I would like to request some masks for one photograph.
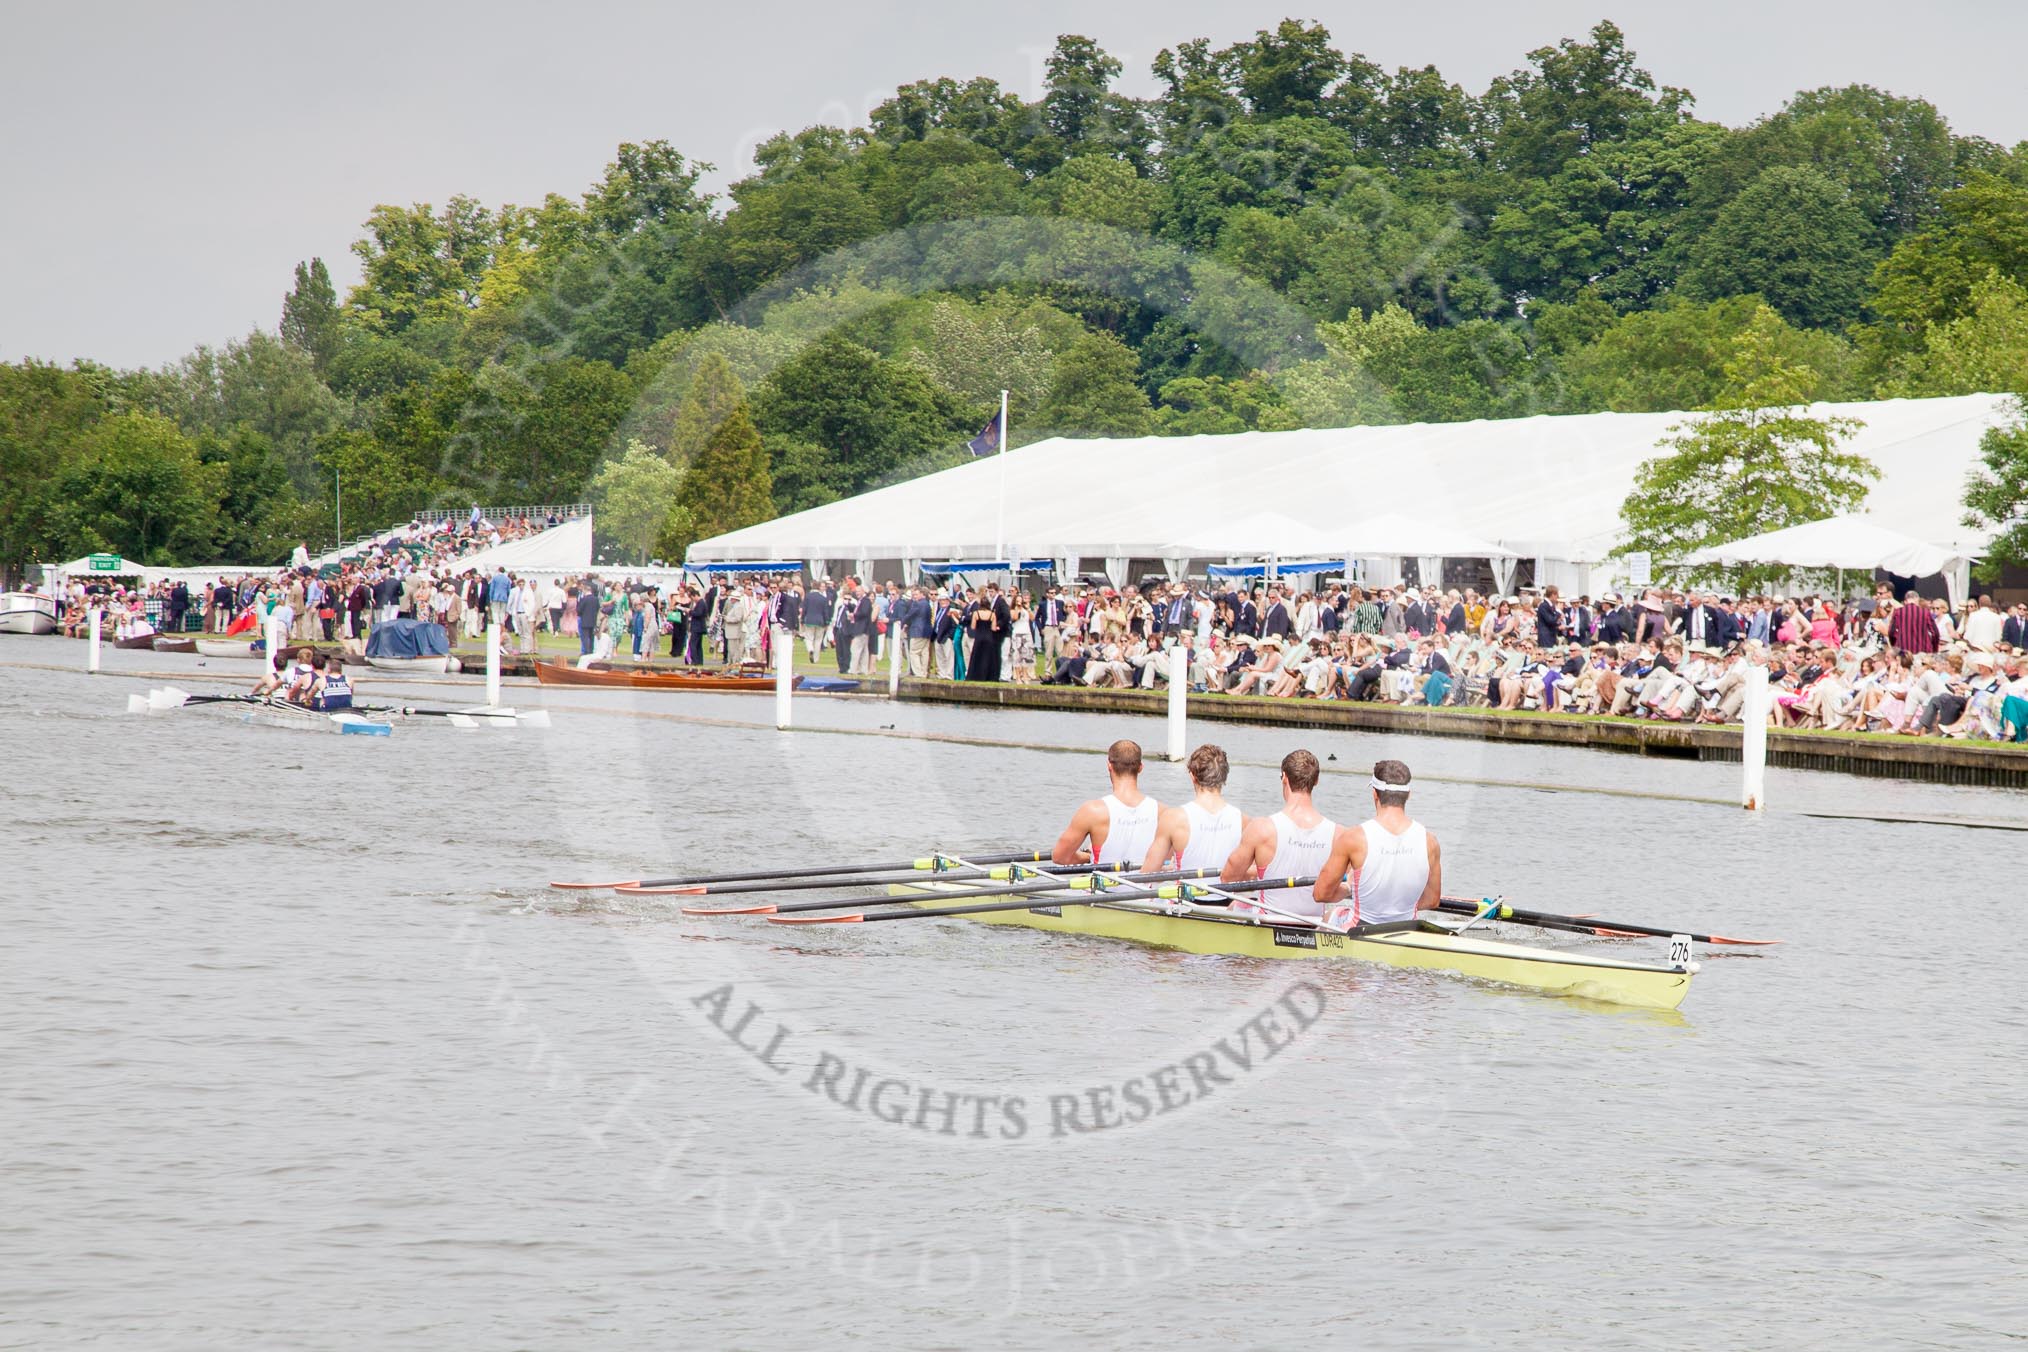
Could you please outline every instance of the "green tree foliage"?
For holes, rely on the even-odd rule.
[[[1695,293],[1708,298],[1760,294],[1784,319],[1800,326],[1838,328],[1856,321],[1866,306],[1869,277],[1877,261],[1869,243],[1871,228],[1847,190],[1813,168],[1769,168],[1720,212],[1712,227],[1697,243],[1686,281]]]
[[[321,259],[297,265],[274,333],[255,333],[150,371],[0,367],[0,476],[102,493],[122,463],[183,466],[198,478],[216,521],[154,540],[156,550],[202,562],[221,549],[255,559],[331,520],[333,476],[343,476],[348,520],[379,525],[435,503],[574,499],[635,439],[680,471],[703,454],[745,392],[765,450],[772,507],[795,510],[956,462],[1004,388],[1012,392],[1015,438],[1499,417],[1550,411],[1731,407],[1738,345],[1750,337],[1793,376],[1796,399],[2018,388],[2028,273],[2028,152],[1954,134],[1932,104],[1857,84],[1811,89],[1737,130],[1692,118],[1690,94],[1658,85],[1611,22],[1528,53],[1518,69],[1474,93],[1427,64],[1384,70],[1312,21],[1287,18],[1222,47],[1198,37],[1159,50],[1146,102],[1124,94],[1135,75],[1087,36],[1060,37],[1032,101],[988,79],[933,76],[900,86],[856,127],[819,125],[766,138],[722,198],[702,189],[712,171],[665,140],[628,141],[577,191],[492,206],[466,196],[373,208],[353,248],[362,278],[341,300]],[[0,494],[0,569],[99,529],[76,512],[58,529],[41,492]],[[91,440],[108,418],[145,415],[170,421],[193,453],[183,458],[126,424],[120,453]],[[669,554],[703,526],[672,515],[648,551]]]
[[[150,564],[164,564],[211,548],[217,532],[221,492],[227,474],[221,466],[202,462],[192,441],[169,419],[150,413],[128,413],[109,416],[90,429],[79,452],[46,487],[49,541],[58,553],[109,551]]]
[[[601,541],[615,548],[624,562],[647,563],[670,525],[685,475],[650,447],[637,439],[629,441],[622,455],[603,464],[587,489]],[[679,534],[691,527],[686,519]]]
[[[1793,327],[1777,317],[1770,323],[1765,307],[1756,297],[1735,297],[1708,303],[1678,301],[1661,308],[1610,318],[1604,326],[1557,356],[1566,407],[1631,412],[1661,412],[1712,407],[1723,397],[1738,338],[1757,323],[1771,351],[1797,373],[1803,402],[1847,397],[1843,382],[1852,363],[1851,349],[1837,335]],[[1538,318],[1537,334],[1557,324]]]
[[[987,415],[955,398],[915,364],[890,359],[836,334],[818,339],[773,373],[753,396],[753,419],[768,442],[778,437],[823,448],[836,467],[832,482],[847,494],[881,483],[919,457],[948,457]]]
[[[2028,565],[2028,402],[2016,395],[2007,421],[1985,432],[1981,442],[1981,466],[1970,475],[1964,497],[1966,526],[1995,532],[1978,570],[1981,579],[1996,581],[2001,567]]]
[[[693,540],[711,537],[771,519],[774,513],[773,488],[767,453],[746,405],[742,402],[715,428],[702,451],[684,472],[677,500]]]
[[[0,484],[7,488],[0,492],[0,576],[11,576],[25,563],[35,560],[54,561],[63,544],[60,533],[49,528],[47,517],[56,500],[40,488],[54,480],[89,430],[107,413],[107,400],[92,378],[80,371],[32,361],[16,365],[0,365]]]
[[[1994,269],[1970,294],[1970,312],[1945,323],[1928,325],[1921,349],[1903,356],[1879,386],[1880,397],[1921,397],[2028,390],[2028,288]]]
[[[1709,415],[1674,426],[1662,442],[1672,450],[1639,466],[1634,489],[1622,505],[1626,549],[1649,551],[1662,561],[1676,560],[1697,548],[1854,511],[1862,504],[1879,469],[1863,457],[1839,450],[1839,443],[1861,426],[1857,419],[1810,417],[1805,408],[1815,375],[1790,363],[1781,353],[1779,318],[1765,308],[1735,340],[1726,369],[1727,388]]]
[[[341,316],[334,287],[321,257],[296,265],[294,289],[284,298],[280,335],[285,344],[308,357],[314,370],[320,377],[325,374],[342,338]]]
[[[1056,434],[1083,436],[1138,436],[1154,430],[1151,409],[1132,350],[1109,334],[1091,333],[1080,338],[1057,360],[1050,388],[1033,421]]]

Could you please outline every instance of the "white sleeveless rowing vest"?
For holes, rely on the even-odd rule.
[[[1285,812],[1277,812],[1271,817],[1276,833],[1276,852],[1262,875],[1264,880],[1315,877],[1328,859],[1337,824],[1323,818],[1310,828],[1299,828]],[[1315,902],[1310,887],[1265,890],[1257,894],[1261,903],[1273,910],[1300,917],[1315,917],[1324,910]]]
[[[1160,806],[1152,796],[1144,796],[1140,803],[1130,807],[1109,792],[1102,800],[1108,812],[1109,826],[1105,841],[1093,861],[1099,864],[1123,863],[1136,868],[1143,862],[1154,838]]]
[[[1189,839],[1179,854],[1177,867],[1183,870],[1220,869],[1239,844],[1243,827],[1243,816],[1237,807],[1227,803],[1218,813],[1210,813],[1194,800],[1182,805],[1189,829]]]
[[[1395,835],[1371,819],[1361,825],[1366,841],[1366,861],[1353,875],[1351,900],[1355,907],[1356,923],[1367,925],[1413,920],[1416,915],[1416,905],[1429,882],[1428,836],[1422,824],[1414,821],[1401,835]]]

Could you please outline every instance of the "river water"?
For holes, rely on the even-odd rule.
[[[1402,755],[1422,781],[1413,806],[1443,841],[1449,891],[1501,892],[1518,905],[1787,940],[1777,949],[1711,949],[1683,1011],[1665,1016],[1507,991],[1432,973],[1197,957],[943,919],[791,930],[750,919],[685,919],[665,902],[548,890],[546,880],[897,859],[941,849],[1046,846],[1075,802],[1104,790],[1100,748],[1115,735],[1162,743],[1150,721],[801,699],[797,734],[775,733],[765,698],[509,690],[554,712],[547,732],[403,725],[387,740],[246,727],[213,710],[134,718],[117,711],[166,670],[200,693],[228,664],[123,652],[86,678],[75,643],[0,637],[0,800],[11,846],[0,882],[0,1346],[32,1348],[818,1348],[1448,1346],[1990,1348],[2028,1332],[2028,1019],[2020,1010],[2027,834],[2028,794],[1771,771],[1766,815],[1731,808],[1738,768],[1450,741],[1199,726],[1234,755],[1233,800],[1268,811],[1277,759],[1301,737],[1330,763],[1319,806],[1354,812],[1373,758]],[[1117,1110],[1162,1083],[1185,1086],[1136,1123]],[[1146,786],[1174,799],[1182,772],[1154,766]],[[1193,1090],[1184,1068],[1195,1054],[1221,1070]]]

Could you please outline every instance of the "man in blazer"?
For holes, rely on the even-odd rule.
[[[1269,590],[1266,609],[1261,621],[1261,636],[1286,639],[1291,635],[1292,621],[1281,587],[1277,586]]]
[[[1560,607],[1560,591],[1553,585],[1545,588],[1535,608],[1535,618],[1537,633],[1537,647],[1545,650],[1553,647],[1559,642],[1563,629],[1563,619]]]
[[[960,616],[948,595],[938,592],[931,615],[930,637],[935,671],[939,678],[952,679],[955,675],[955,661],[953,641],[960,625]]]

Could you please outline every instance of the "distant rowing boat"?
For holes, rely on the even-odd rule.
[[[620,670],[600,665],[581,669],[562,662],[537,662],[536,673],[540,684],[551,685],[701,691],[764,691],[773,689],[773,677],[766,673],[747,675],[720,670],[699,672]],[[800,686],[802,677],[795,677],[792,683]]]
[[[1391,966],[1442,970],[1501,984],[1637,1007],[1675,1010],[1686,997],[1695,965],[1640,963],[1582,951],[1539,948],[1461,933],[1434,921],[1382,931],[1339,933],[1295,923],[1257,923],[1213,907],[1193,907],[1184,914],[1168,914],[1150,905],[1123,900],[1090,904],[1055,905],[1040,901],[1033,907],[990,911],[965,917],[980,922],[1117,939],[1192,953],[1286,959],[1346,958]],[[961,883],[894,884],[889,892],[917,907],[939,907]]]
[[[237,639],[208,639],[200,638],[194,641],[198,655],[214,658],[256,658],[265,655],[255,649],[250,641]]]

